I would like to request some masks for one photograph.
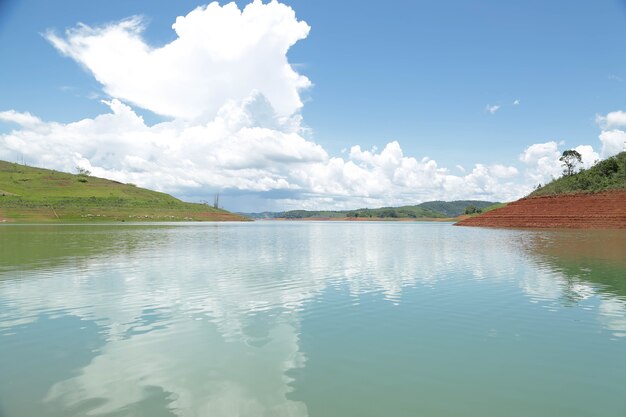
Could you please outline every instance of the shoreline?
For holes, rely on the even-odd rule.
[[[489,211],[480,215],[461,220],[454,225],[456,226],[506,228],[555,229],[598,229],[615,230],[626,229],[626,190],[613,190],[594,193],[573,193],[543,196],[527,197],[508,204],[507,206]]]
[[[161,210],[157,209],[150,211],[137,213],[130,210],[118,210],[109,208],[95,209],[83,212],[79,209],[73,208],[66,212],[62,209],[53,210],[49,207],[37,208],[27,208],[23,209],[13,208],[8,211],[0,206],[0,224],[114,224],[127,222],[132,223],[143,223],[153,222],[160,223],[183,222],[220,222],[227,221],[246,222],[251,220],[242,216],[226,212],[196,212],[181,210]]]
[[[257,219],[252,219],[255,221],[332,221],[361,222],[418,222],[422,221],[427,222],[456,222],[460,220],[460,217],[450,218],[432,218],[428,217],[418,218],[393,218],[361,217],[357,218],[351,217],[309,217],[307,218],[279,218]]]

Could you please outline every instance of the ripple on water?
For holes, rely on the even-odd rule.
[[[11,379],[0,378],[0,403],[5,414],[46,416],[91,415],[312,415],[372,416],[389,415],[514,415],[553,416],[616,415],[625,409],[620,387],[626,386],[626,363],[622,360],[626,341],[626,294],[618,279],[626,270],[614,259],[583,257],[585,244],[596,245],[600,236],[575,235],[583,242],[571,249],[570,236],[559,233],[455,228],[445,224],[285,223],[269,222],[240,225],[199,225],[20,229],[28,234],[0,234],[0,249],[11,243],[20,251],[0,254],[0,369],[10,371]],[[15,255],[30,250],[32,259]]]

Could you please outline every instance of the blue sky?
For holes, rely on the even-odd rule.
[[[310,25],[310,32],[288,49],[287,58],[294,71],[310,80],[311,86],[298,89],[302,105],[294,113],[301,115],[298,136],[321,146],[328,158],[341,157],[347,161],[350,148],[358,144],[363,151],[376,147],[379,153],[389,143],[397,140],[404,156],[420,161],[427,156],[451,175],[466,176],[476,165],[514,167],[518,177],[508,187],[485,189],[479,183],[471,196],[504,199],[521,194],[533,181],[555,175],[555,169],[539,175],[535,161],[525,165],[518,157],[534,144],[556,143],[548,152],[589,144],[600,157],[609,155],[598,138],[603,132],[622,128],[619,124],[601,126],[598,118],[626,108],[626,56],[620,49],[626,39],[626,3],[622,1],[526,1],[522,2],[476,1],[423,2],[419,1],[358,2],[350,1],[284,1],[295,11],[296,19]],[[154,107],[111,95],[111,89],[98,80],[94,70],[75,53],[73,58],[53,45],[46,35],[52,29],[61,39],[70,39],[63,32],[81,22],[95,29],[135,15],[143,16],[142,40],[156,49],[178,38],[171,26],[177,16],[185,16],[204,2],[107,1],[0,1],[0,50],[4,63],[0,72],[0,111],[28,112],[46,122],[69,123],[111,111],[100,101],[118,98],[151,125],[177,118],[151,111]],[[445,187],[435,192],[414,194],[382,184],[375,190],[321,186],[318,179],[303,182],[295,171],[276,173],[270,162],[264,168],[289,185],[249,186],[233,183],[222,191],[231,195],[232,209],[334,206],[405,202],[433,198],[466,196]],[[216,191],[216,182],[210,179],[191,186],[146,184],[193,200]],[[18,129],[8,115],[0,126],[4,141]],[[128,170],[103,165],[101,173],[122,173]],[[35,164],[39,160],[34,149],[23,150]],[[369,166],[376,163],[358,157],[354,163]],[[4,152],[7,157],[18,152],[17,144]],[[404,181],[407,191],[421,184]],[[267,161],[282,161],[281,157],[268,157]],[[238,1],[240,9],[249,3]]]

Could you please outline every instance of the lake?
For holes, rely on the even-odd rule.
[[[266,222],[246,223],[142,224],[130,225],[8,225],[0,227],[0,417],[95,416],[196,416],[391,417],[398,416],[531,417],[626,417],[626,231],[551,231],[501,230],[455,227],[448,223],[396,222]]]

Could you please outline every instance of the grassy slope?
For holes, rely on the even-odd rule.
[[[485,213],[495,209],[501,208],[507,206],[508,203],[494,203],[482,208],[482,213]]]
[[[538,196],[582,192],[597,192],[618,189],[626,189],[626,152],[621,152],[620,154],[599,162],[594,166],[573,175],[561,177],[539,188],[530,194],[530,196]]]
[[[88,221],[97,220],[158,221],[203,220],[241,220],[240,216],[201,204],[187,203],[166,194],[91,176],[76,175],[0,161],[0,217],[12,221]]]

